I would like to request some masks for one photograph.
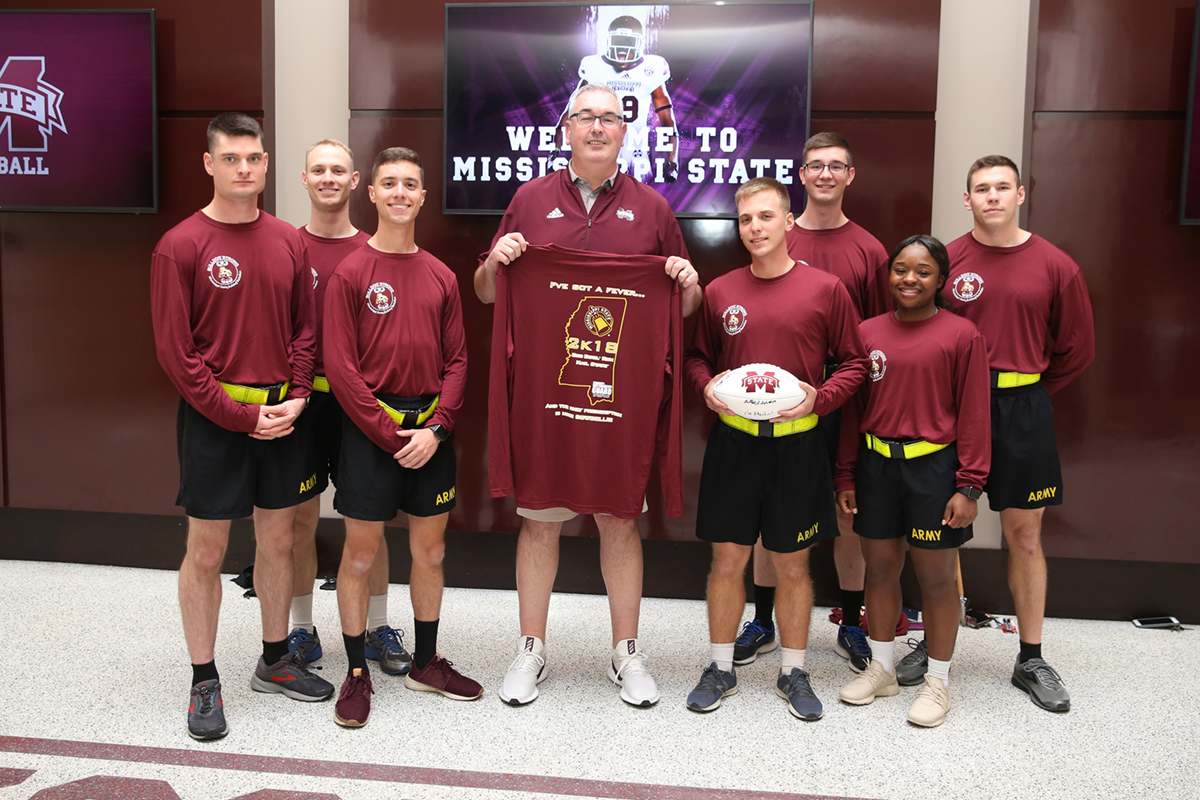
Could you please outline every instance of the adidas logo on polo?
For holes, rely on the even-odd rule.
[[[562,218],[566,215],[556,206],[553,210],[546,215],[546,219],[557,219]]]

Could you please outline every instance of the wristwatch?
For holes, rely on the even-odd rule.
[[[980,488],[972,486],[963,486],[957,488],[957,492],[962,494],[972,500],[977,500],[982,496],[983,492]]]
[[[441,424],[435,424],[428,427],[428,428],[436,437],[439,443],[446,441],[449,435],[449,431]]]

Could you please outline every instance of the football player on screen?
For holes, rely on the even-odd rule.
[[[618,96],[627,132],[618,158],[623,169],[640,180],[673,183],[678,175],[679,139],[675,116],[666,86],[670,76],[670,66],[663,56],[645,53],[645,24],[631,14],[620,14],[600,34],[599,53],[585,56],[580,63],[578,71],[581,86],[587,84],[607,84]],[[669,158],[656,170],[655,155],[659,151],[647,121],[648,109],[652,109],[661,127],[671,129],[667,139],[670,149]],[[562,141],[562,132],[569,113],[569,108],[560,116],[558,142]],[[550,161],[560,156],[557,147]]]

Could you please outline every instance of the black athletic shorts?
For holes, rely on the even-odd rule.
[[[927,549],[943,549],[956,548],[973,537],[972,526],[954,528],[942,524],[946,507],[956,490],[956,475],[959,463],[954,444],[933,453],[911,459],[887,458],[862,444],[859,449],[855,477],[856,499],[858,511],[853,518],[854,531],[864,538],[883,540],[905,537],[911,546]]]
[[[842,416],[842,408],[840,407],[832,412],[818,418],[818,429],[824,440],[829,462],[832,466],[837,463],[838,452],[840,444],[840,436]]]
[[[712,429],[704,455],[697,513],[697,537],[708,542],[730,542],[752,547],[760,536],[766,550],[783,553],[796,552],[838,536],[831,473],[823,438],[817,429],[778,438],[757,437],[730,427],[718,420]]]
[[[1054,429],[1053,412],[1050,395],[1041,381],[1026,386],[1007,389],[991,389],[992,458],[988,480],[985,486],[990,507],[997,512],[1009,508],[1032,509],[1062,504],[1062,473]]]
[[[317,477],[317,493],[323,492],[331,481],[337,485],[344,412],[333,393],[313,391],[308,408],[297,418],[295,434],[302,437],[309,443]]]
[[[426,517],[435,516],[449,511],[456,506],[456,460],[453,434],[440,444],[427,462],[417,470],[400,466],[392,453],[385,452],[365,435],[348,416],[344,419],[339,477],[334,502],[335,509],[344,516],[358,520],[386,522],[396,517],[398,510],[413,516]],[[397,451],[403,447],[404,441],[397,437]]]
[[[292,434],[274,440],[257,440],[246,433],[230,431],[214,423],[181,399],[177,419],[177,443],[181,473],[181,482],[176,504],[183,507],[188,515],[200,519],[222,520],[249,517],[255,508],[272,509],[291,508],[319,494],[311,458],[311,449],[304,437]]]

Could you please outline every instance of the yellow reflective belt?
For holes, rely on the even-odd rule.
[[[789,421],[776,423],[760,422],[733,415],[719,415],[721,421],[732,428],[757,436],[768,438],[777,438],[807,431],[815,427],[818,423],[819,416],[812,413],[804,417]]]
[[[290,382],[285,382],[278,387],[271,389],[266,389],[240,385],[223,382],[219,382],[221,386],[231,398],[237,402],[260,405],[271,405],[281,402],[286,397]]]
[[[897,458],[910,459],[919,457],[939,451],[949,446],[949,443],[941,444],[933,443],[923,440],[901,444],[897,443],[890,443],[866,432],[865,438],[868,448],[888,458]]]
[[[1014,388],[1037,383],[1041,378],[1041,374],[1025,374],[1017,372],[1003,372],[991,371],[991,384],[992,388]]]
[[[439,403],[440,397],[439,394],[425,410],[418,412],[404,412],[396,410],[377,398],[378,405],[401,427],[418,427],[431,418]],[[411,421],[406,423],[406,419]]]
[[[324,376],[316,375],[313,379],[313,390],[325,393],[331,393],[331,388],[328,379]]]

